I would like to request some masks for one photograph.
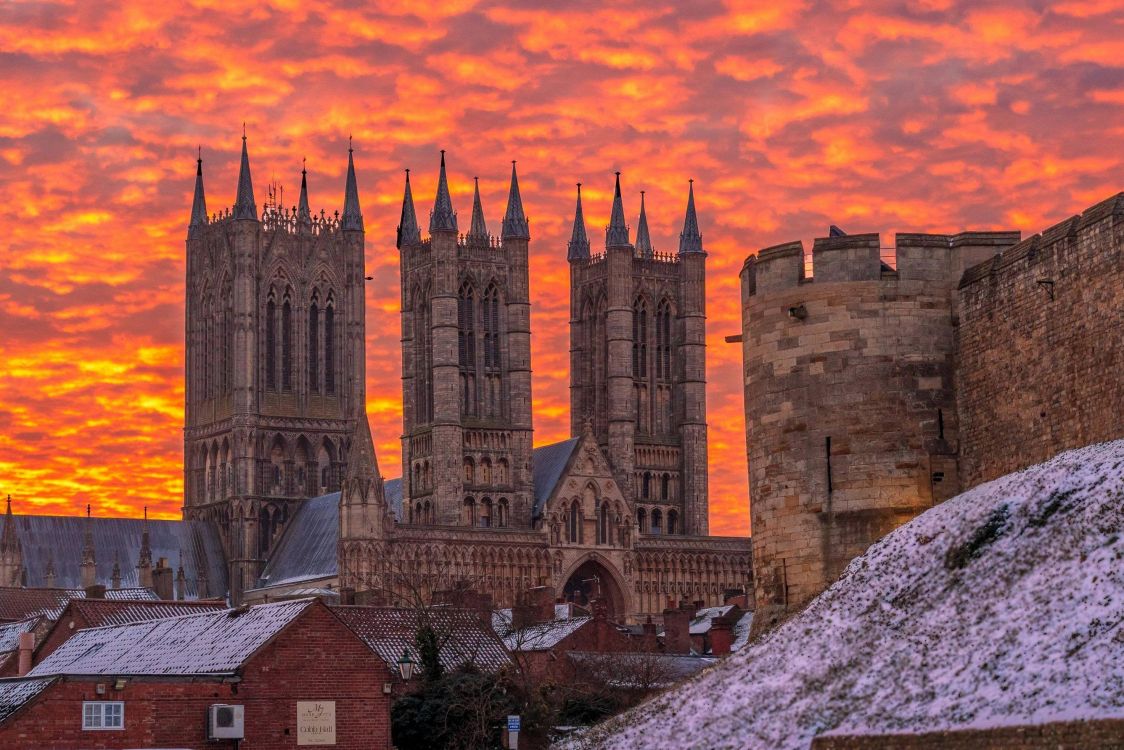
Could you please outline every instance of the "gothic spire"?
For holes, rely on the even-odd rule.
[[[516,170],[515,161],[512,160],[512,171],[507,210],[503,221],[502,232],[502,239],[530,239],[528,220],[525,215],[521,199]]]
[[[19,544],[15,526],[10,495],[8,495],[3,530],[0,534],[0,553],[14,550],[18,548]]]
[[[93,585],[96,581],[96,561],[92,530],[91,525],[91,507],[88,503],[87,508],[87,514],[84,533],[84,544],[81,555],[81,570],[82,584],[83,588],[87,588]]]
[[[471,223],[468,237],[487,238],[488,234],[482,208],[479,190],[478,178],[474,176],[474,194]]]
[[[193,228],[207,223],[207,212],[205,198],[202,167],[201,147],[197,159],[197,171],[194,196],[189,226],[189,234]]]
[[[150,568],[152,564],[152,554],[150,546],[150,542],[149,529],[147,515],[147,506],[144,506],[144,517],[141,546],[139,551],[138,568]]]
[[[374,479],[380,476],[369,423],[365,408],[361,406],[358,415],[348,454],[346,475],[348,479]]]
[[[242,138],[242,150],[236,201],[234,208],[234,218],[255,221],[259,218],[253,192],[247,145],[245,126]]]
[[[588,259],[590,255],[590,243],[587,235],[581,198],[581,183],[577,183],[577,197],[574,221],[571,238],[568,245],[568,261]]]
[[[628,228],[625,222],[620,183],[620,172],[616,172],[616,181],[610,223],[606,231],[606,248],[630,246]]]
[[[302,159],[302,176],[298,206],[297,218],[299,223],[304,224],[311,224],[311,214],[309,206],[307,187],[307,170],[304,162]]]
[[[689,183],[689,194],[683,230],[680,236],[679,253],[703,252],[702,238],[699,230],[693,193],[693,178]]]
[[[645,191],[641,191],[641,203],[635,247],[642,257],[651,257],[653,254],[653,248],[651,242],[646,215],[645,204]]]
[[[398,227],[398,236],[396,245],[399,249],[404,245],[409,246],[421,243],[420,233],[413,201],[409,175],[410,170],[406,168],[406,178],[400,223]]]
[[[349,230],[362,231],[364,227],[360,208],[356,178],[353,159],[353,150],[349,137],[348,164],[345,191],[345,200],[341,224],[341,230]]]
[[[457,232],[457,222],[456,215],[453,209],[446,176],[445,157],[445,151],[441,150],[441,158],[438,189],[433,210],[430,219],[430,232],[443,231]]]

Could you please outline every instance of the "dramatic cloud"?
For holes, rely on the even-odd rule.
[[[0,19],[0,62],[6,97],[0,117],[0,332],[0,490],[51,512],[73,513],[89,502],[102,514],[137,514],[142,504],[174,517],[181,502],[184,239],[198,143],[203,147],[210,208],[232,204],[242,123],[247,123],[253,168],[262,191],[272,176],[295,192],[302,157],[307,157],[313,204],[331,211],[341,208],[347,139],[353,133],[367,230],[369,403],[381,466],[390,477],[399,473],[400,401],[395,237],[404,166],[415,169],[415,192],[423,219],[435,187],[438,148],[447,148],[456,207],[467,216],[473,175],[479,175],[488,220],[497,228],[504,208],[509,159],[518,159],[526,208],[531,217],[536,439],[540,444],[564,437],[568,428],[568,270],[564,260],[577,180],[585,184],[587,219],[596,242],[608,217],[612,172],[621,169],[631,222],[644,188],[657,251],[675,250],[690,177],[695,183],[708,260],[708,332],[712,530],[744,534],[748,520],[739,348],[722,340],[740,329],[737,273],[747,255],[776,242],[821,236],[831,222],[853,231],[908,231],[1015,228],[1032,233],[1120,189],[1124,139],[1124,16],[1113,2],[872,2],[526,3],[339,3],[197,0],[187,3],[8,2]]]

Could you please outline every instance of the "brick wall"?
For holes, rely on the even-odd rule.
[[[912,735],[899,734],[881,735],[846,735],[817,737],[812,743],[811,750],[1116,750],[1124,746],[1124,719],[1062,722],[990,729],[931,732]]]
[[[1064,450],[1124,436],[1124,302],[1124,197],[1123,193],[1022,242],[991,261],[968,270],[961,285],[957,393],[961,427],[961,480],[968,487],[1047,459]]]
[[[213,702],[245,705],[246,738],[240,745],[241,750],[269,750],[296,747],[296,701],[314,700],[336,702],[336,748],[389,748],[389,701],[381,689],[390,676],[384,664],[325,607],[316,604],[244,664],[241,683],[227,684],[214,680],[195,681],[130,678],[122,691],[113,690],[113,678],[66,679],[57,683],[0,726],[0,748],[49,747],[55,750],[97,750],[104,748],[165,747],[209,749],[220,746],[206,741],[206,710]],[[83,700],[120,700],[125,702],[125,729],[121,731],[82,731],[80,706]],[[106,694],[98,696],[97,684],[105,685]]]

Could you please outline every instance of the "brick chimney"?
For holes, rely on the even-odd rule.
[[[94,584],[85,587],[85,598],[90,599],[105,599],[106,588],[104,585]]]
[[[733,642],[733,625],[724,617],[717,617],[712,620],[709,636],[710,638],[711,654],[715,656],[721,656],[728,655],[731,651],[731,646]]]
[[[646,620],[642,625],[642,634],[641,638],[642,650],[646,652],[654,652],[658,651],[657,627],[649,614]]]
[[[735,605],[740,608],[743,612],[747,610],[747,595],[745,591],[741,589],[727,589],[724,593],[724,605]]]
[[[152,577],[153,587],[159,599],[164,600],[173,600],[174,596],[173,585],[173,571],[169,566],[166,558],[161,557],[152,571]]]
[[[695,607],[685,604],[675,609],[665,609],[663,618],[665,633],[664,637],[665,651],[674,654],[687,654],[691,652],[690,623],[695,614]]]
[[[19,634],[18,645],[18,676],[24,676],[31,670],[32,664],[32,655],[34,647],[34,634],[31,632],[24,632]]]

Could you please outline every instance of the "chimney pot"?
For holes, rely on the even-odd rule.
[[[19,633],[18,646],[18,676],[24,676],[31,670],[32,662],[32,655],[34,647],[34,634],[30,632]]]

